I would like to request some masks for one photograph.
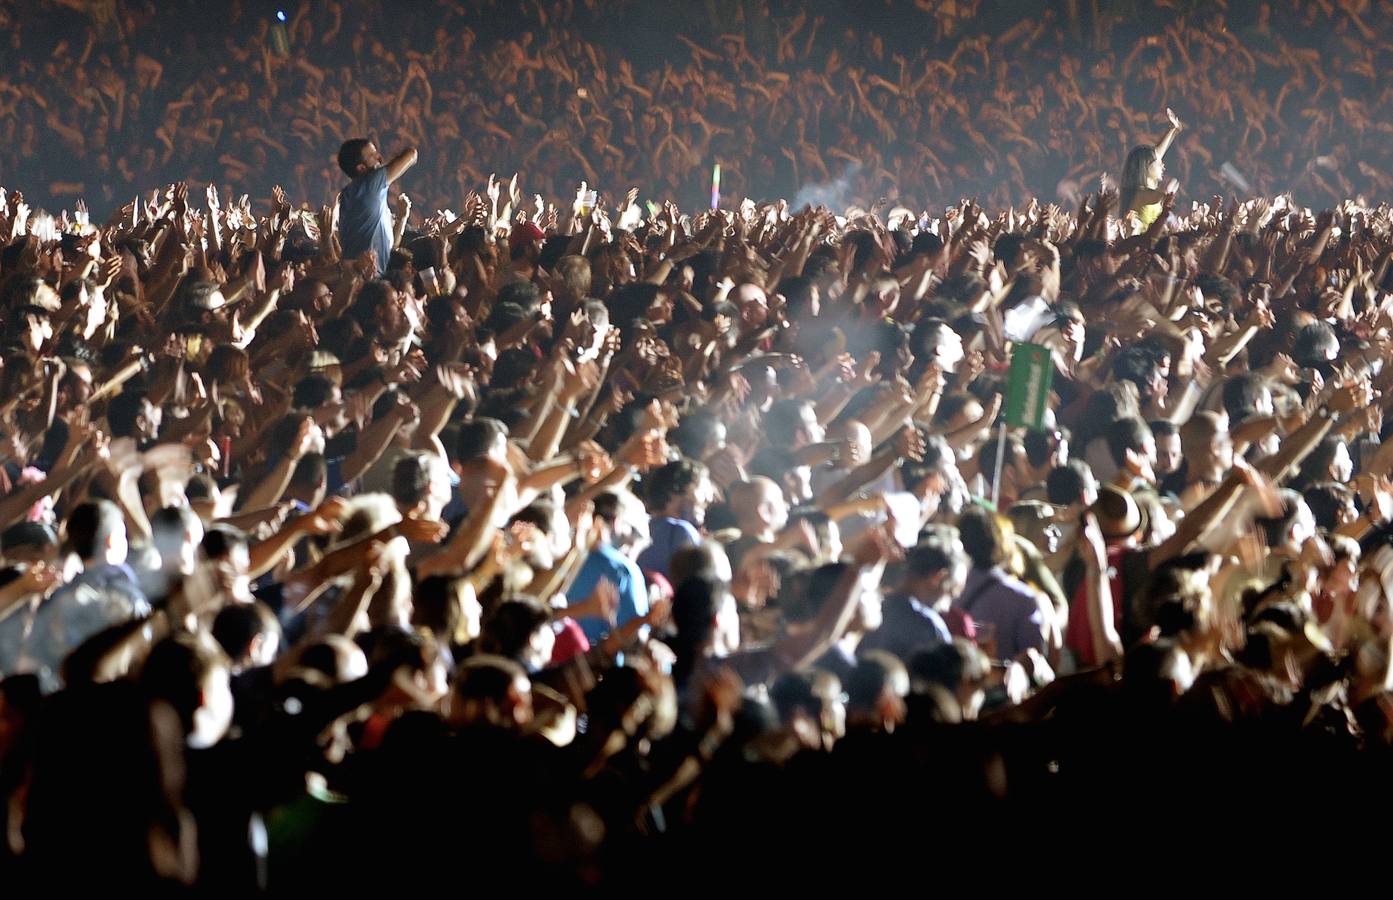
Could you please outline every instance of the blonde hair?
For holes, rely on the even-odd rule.
[[[583,298],[589,294],[592,286],[592,274],[590,262],[585,257],[577,255],[567,255],[560,258],[555,265],[555,272],[568,292],[572,293],[576,299]]]

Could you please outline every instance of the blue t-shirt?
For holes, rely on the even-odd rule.
[[[668,578],[672,558],[677,552],[685,547],[698,545],[701,541],[701,535],[692,524],[684,520],[663,516],[650,516],[650,545],[638,556],[638,564],[643,570],[654,571]]]
[[[620,627],[633,619],[647,614],[649,608],[645,578],[637,565],[613,547],[601,544],[587,556],[572,584],[569,595],[577,600],[585,599],[594,589],[601,579],[609,580],[617,589],[619,600],[615,627]],[[611,629],[610,624],[599,617],[586,617],[576,620],[592,645],[601,640]]]
[[[936,610],[911,596],[903,594],[894,594],[884,598],[882,607],[883,619],[880,628],[864,637],[858,646],[858,653],[863,654],[869,650],[886,650],[907,662],[919,649],[932,648],[952,641],[951,635],[944,620]]]
[[[339,197],[339,236],[343,257],[349,259],[358,256],[370,249],[375,251],[377,256],[377,270],[375,274],[380,276],[385,269],[392,246],[392,219],[388,205],[388,184],[386,167],[381,167],[354,181],[341,190]]]

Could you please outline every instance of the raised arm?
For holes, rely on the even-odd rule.
[[[773,646],[780,664],[790,669],[796,669],[817,658],[839,640],[854,615],[862,590],[874,585],[879,579],[886,563],[902,556],[892,538],[879,529],[872,529],[835,586],[816,618],[807,630],[782,636]]]
[[[1171,126],[1156,147],[1156,155],[1158,159],[1162,159],[1174,140],[1184,126],[1175,113],[1171,108],[1166,108],[1166,114]]]
[[[55,494],[69,485],[91,468],[90,462],[78,460],[55,469],[45,480],[31,483],[17,489],[0,500],[0,523],[11,524],[18,520],[23,513],[44,497]]]
[[[342,476],[346,483],[355,481],[385,452],[395,434],[406,421],[416,421],[419,416],[419,407],[399,394],[398,404],[360,432],[355,450],[344,459],[342,466]]]
[[[1260,461],[1257,465],[1258,470],[1278,484],[1286,479],[1328,434],[1335,423],[1334,417],[1369,405],[1374,399],[1362,384],[1354,384],[1336,391],[1329,401],[1313,413],[1305,424],[1284,439],[1278,452]]]
[[[334,533],[339,530],[338,516],[342,514],[344,501],[333,496],[318,508],[285,524],[277,533],[250,548],[249,576],[257,578],[274,568],[289,551],[303,538]]]
[[[1114,618],[1114,607],[1108,570],[1105,544],[1095,516],[1087,512],[1081,525],[1080,554],[1085,565],[1086,602],[1089,611],[1090,639],[1097,664],[1104,664],[1122,655],[1123,649]]]
[[[1272,481],[1261,468],[1254,469],[1241,460],[1236,460],[1233,470],[1220,486],[1181,520],[1174,535],[1148,553],[1147,559],[1149,566],[1153,569],[1165,562],[1189,552],[1196,543],[1205,540],[1207,535],[1221,522],[1227,520],[1244,489],[1251,489],[1263,503],[1276,502]]]
[[[389,184],[395,181],[418,161],[418,151],[414,148],[407,148],[387,163],[386,168],[387,180]]]
[[[280,498],[289,484],[291,477],[298,462],[309,450],[315,429],[313,421],[307,416],[301,423],[294,440],[273,466],[262,479],[247,495],[242,505],[242,509],[260,509],[274,505]]]

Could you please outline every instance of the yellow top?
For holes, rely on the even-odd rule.
[[[1163,209],[1163,202],[1157,202],[1152,204],[1142,205],[1135,210],[1141,222],[1143,230],[1149,228],[1161,214]]]

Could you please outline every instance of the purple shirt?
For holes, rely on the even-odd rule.
[[[1044,650],[1044,618],[1035,595],[1027,585],[998,568],[987,570],[973,568],[969,573],[964,591],[952,604],[972,617],[977,624],[980,636],[982,624],[994,627],[997,646],[996,658],[1004,660],[1012,659],[1029,648]]]

